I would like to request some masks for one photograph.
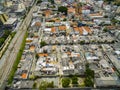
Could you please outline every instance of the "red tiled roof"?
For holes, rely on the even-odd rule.
[[[66,30],[66,26],[59,26],[59,28],[58,26],[59,30]]]

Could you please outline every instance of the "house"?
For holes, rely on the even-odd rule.
[[[94,2],[91,0],[78,0],[79,2],[87,4],[89,3],[92,4]]]
[[[75,14],[76,10],[75,12],[75,8],[71,7],[68,7],[68,14],[73,13],[71,14]]]
[[[111,11],[111,6],[109,5],[105,5],[104,8],[106,11]]]
[[[86,52],[85,55],[86,59],[89,63],[93,63],[95,60],[99,60],[99,57],[95,55],[92,55],[94,54],[90,52]]]
[[[83,9],[82,7],[82,14],[86,15],[90,14],[90,9],[88,9],[84,7]]]
[[[103,13],[101,12],[97,12],[99,13],[92,13],[88,15],[90,18],[90,19],[99,18],[103,18]]]
[[[100,7],[102,7],[104,2],[103,0],[99,0],[95,3]]]
[[[111,20],[109,18],[105,18],[99,19],[100,18],[97,18],[93,19],[93,22],[97,24],[98,25],[102,24],[102,23],[110,25],[111,24]]]
[[[61,31],[66,31],[66,26],[64,25],[60,26],[57,28]]]
[[[52,11],[50,10],[46,10],[45,9],[44,14],[46,18],[50,17],[50,16],[52,13]]]
[[[54,33],[56,32],[56,27],[51,27],[51,32]]]
[[[35,51],[35,46],[33,45],[31,46],[30,47],[30,51],[33,52]]]
[[[76,31],[74,32],[79,32],[81,36],[82,35],[87,35],[92,33],[91,29],[90,28],[86,26],[81,26],[83,27],[76,27],[72,28]]]
[[[55,0],[53,1],[57,4],[61,4],[62,2],[62,0]]]

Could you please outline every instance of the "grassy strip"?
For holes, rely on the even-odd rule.
[[[28,33],[26,32],[22,43],[19,51],[17,55],[16,59],[14,63],[11,71],[8,78],[8,84],[10,85],[12,83],[14,76],[15,73],[17,69],[17,67],[20,61],[22,54],[23,53],[26,41],[26,40]]]

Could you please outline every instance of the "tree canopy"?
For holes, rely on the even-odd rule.
[[[70,81],[70,79],[68,78],[63,78],[62,81],[62,86],[65,87],[69,87]]]
[[[12,32],[9,30],[5,30],[3,35],[0,39],[0,48],[4,42],[10,34]]]
[[[106,28],[104,28],[103,31],[106,32],[109,30]]]
[[[40,44],[41,48],[42,47],[46,45],[46,42],[45,41],[41,41]]]
[[[88,87],[93,87],[94,83],[93,81],[94,79],[94,71],[89,68],[89,64],[86,64],[86,69],[85,73],[86,77],[84,81],[85,85]]]
[[[93,83],[94,84],[90,77],[85,78],[85,81],[84,82],[87,87],[93,87]]]
[[[66,13],[64,14],[67,15],[67,9],[68,11],[67,7],[63,6],[59,6],[61,7],[58,7],[58,11],[62,13]]]
[[[72,84],[78,84],[78,78],[75,76],[73,76],[72,79]]]
[[[43,1],[42,0],[38,0],[37,3],[38,4],[39,4]]]

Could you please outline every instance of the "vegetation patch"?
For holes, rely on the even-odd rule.
[[[6,30],[5,29],[4,34],[0,39],[0,48],[2,45],[10,34],[12,32],[10,30]]]
[[[85,73],[86,77],[84,81],[85,85],[85,86],[89,87],[93,87],[94,85],[94,80],[93,82],[94,78],[94,71],[89,68],[89,64],[86,64],[86,69]]]
[[[6,40],[9,38],[11,38],[7,41],[6,42],[7,42],[9,43],[5,43],[5,41],[4,42],[1,47],[0,50],[4,52],[1,52],[1,54],[0,58],[3,56],[9,45],[11,40],[12,40],[16,33],[17,32],[12,32],[7,38]],[[9,37],[9,36],[10,36],[11,37]],[[4,49],[4,47],[5,47],[5,48]]]
[[[67,9],[68,11],[67,7],[63,6],[59,6],[61,7],[58,7],[58,12],[65,13],[66,16],[67,14]]]
[[[70,79],[68,78],[63,78],[62,81],[62,85],[64,88],[69,87],[70,81]]]
[[[41,48],[42,47],[46,45],[46,42],[45,41],[41,41],[40,44]]]
[[[37,0],[37,4],[40,4],[42,1],[43,0]]]
[[[54,82],[52,82],[54,81],[50,82],[43,81],[40,83],[39,90],[46,90],[48,88],[54,88]]]

